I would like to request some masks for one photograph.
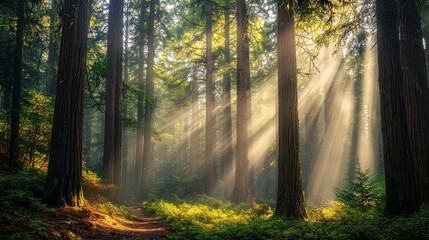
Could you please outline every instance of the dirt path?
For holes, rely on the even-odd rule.
[[[142,210],[137,207],[128,207],[132,217],[126,218],[116,216],[112,216],[102,213],[91,207],[85,207],[81,209],[71,208],[65,208],[57,209],[50,221],[53,226],[51,233],[56,236],[58,236],[52,239],[76,239],[76,237],[81,237],[82,239],[99,240],[120,240],[143,239],[151,240],[164,239],[169,232],[169,231],[164,223],[155,219],[145,216]]]

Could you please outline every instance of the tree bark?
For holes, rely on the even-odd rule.
[[[13,169],[19,167],[19,131],[20,112],[21,90],[23,78],[23,50],[24,20],[24,9],[26,4],[26,0],[18,0],[17,7],[17,17],[18,21],[17,24],[16,41],[14,61],[14,80],[12,94],[11,124],[10,140],[9,157],[9,167]]]
[[[50,149],[50,157],[44,192],[44,201],[50,205],[56,206],[65,204],[76,206],[83,206],[84,200],[82,189],[82,132],[84,85],[86,74],[86,56],[87,42],[90,14],[90,5],[88,0],[65,0],[61,16],[62,24],[62,33],[58,69],[58,74],[54,118],[52,130]]]
[[[212,27],[213,1],[207,1],[205,5],[206,23],[206,151],[205,156],[206,160],[205,181],[205,191],[207,195],[212,196],[213,192],[214,176],[213,170],[214,172],[214,136],[215,132],[214,121],[214,85],[212,77],[213,70],[212,53]]]
[[[248,99],[248,84],[250,76],[249,47],[249,42],[247,30],[247,13],[245,0],[237,0],[237,132],[236,155],[236,165],[235,180],[232,201],[237,203],[244,202],[251,202],[252,198],[250,189],[249,178],[248,142],[248,106],[249,108]]]
[[[397,14],[396,5],[394,0],[376,0],[376,7],[377,29],[377,38],[379,77],[381,121],[382,128],[386,193],[386,206],[385,211],[389,214],[395,215],[405,213],[411,213],[419,210],[420,202],[420,198],[416,184],[414,162],[411,153],[411,147],[408,138],[408,133],[404,94],[404,86],[401,69],[399,49],[399,34],[397,24]]]
[[[121,196],[122,164],[122,107],[122,78],[123,30],[123,16],[124,0],[110,0],[109,5],[108,32],[107,39],[107,58],[106,62],[107,66],[106,81],[105,123],[104,152],[103,164],[104,170],[104,179],[107,183],[116,185],[112,197],[119,200]]]
[[[407,117],[408,133],[411,146],[412,155],[416,164],[415,168],[417,171],[417,180],[422,201],[429,202],[429,108],[429,94],[425,54],[423,44],[422,28],[417,0],[400,0],[399,16],[401,64],[405,89],[405,102]]]
[[[302,219],[307,217],[305,207],[302,184],[301,166],[299,156],[299,139],[297,85],[297,72],[294,19],[293,4],[293,0],[283,0],[278,3],[278,89],[279,106],[278,161],[278,182],[277,201],[275,215],[289,218]]]
[[[154,69],[155,45],[154,46],[155,34],[155,27],[154,27],[156,11],[157,0],[151,0],[150,5],[150,9],[148,27],[148,54],[146,83],[147,97],[145,103],[144,128],[144,140],[143,159],[142,196],[142,200],[148,200],[149,196],[151,176],[152,172],[153,151],[152,134],[152,119],[154,104],[154,83],[153,85]]]

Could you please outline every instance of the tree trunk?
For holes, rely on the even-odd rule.
[[[399,49],[399,45],[397,21],[397,13],[395,1],[391,0],[376,0],[376,6],[377,28],[377,38],[380,98],[381,118],[383,142],[386,194],[386,212],[393,215],[405,213],[411,213],[419,210],[420,202],[420,198],[416,184],[414,162],[411,153],[411,148],[408,138],[408,133],[404,95],[404,86],[401,69]]]
[[[62,32],[60,53],[59,58],[55,108],[50,147],[50,157],[44,192],[44,201],[50,205],[56,206],[65,204],[76,206],[83,206],[84,200],[82,189],[82,131],[84,86],[86,74],[86,56],[87,42],[90,14],[90,5],[88,0],[65,0],[62,12]]]
[[[224,45],[226,70],[223,75],[223,130],[223,139],[224,145],[222,149],[223,154],[221,164],[221,171],[224,188],[224,197],[229,198],[232,192],[232,187],[229,183],[228,174],[229,171],[232,171],[233,156],[232,145],[232,129],[231,106],[231,75],[230,66],[231,62],[230,47],[230,17],[229,19],[230,11],[230,0],[225,0],[225,11],[224,15],[225,19],[225,29],[224,36],[225,40]]]
[[[207,1],[205,5],[206,23],[206,152],[205,156],[206,160],[205,181],[205,191],[207,195],[211,196],[213,194],[214,174],[213,176],[214,166],[214,136],[215,132],[213,110],[214,112],[214,85],[212,77],[213,70],[212,53],[212,26],[213,2]]]
[[[193,66],[192,70],[194,75],[192,76],[193,80],[192,103],[192,112],[191,135],[190,158],[190,173],[191,177],[195,177],[198,173],[199,143],[199,112],[198,99],[199,95],[197,77],[197,67]],[[193,188],[192,191],[195,192]]]
[[[138,80],[138,87],[140,91],[138,95],[137,112],[137,123],[136,144],[135,151],[136,149],[135,158],[135,165],[136,163],[135,172],[135,187],[138,200],[142,200],[142,190],[140,186],[144,183],[142,182],[143,162],[143,139],[144,111],[144,94],[143,96],[144,88],[144,61],[145,63],[144,54],[144,50],[145,16],[145,10],[144,0],[141,1],[140,18],[140,25],[138,28],[138,32],[140,33],[139,52]]]
[[[416,164],[415,168],[417,172],[417,180],[422,201],[429,202],[429,108],[429,94],[425,54],[423,44],[422,28],[418,4],[416,0],[400,0],[399,18],[400,34],[401,64],[405,89],[405,102],[407,117],[408,133],[411,146],[412,155]]]
[[[48,54],[48,66],[47,81],[46,92],[50,97],[55,95],[57,75],[58,49],[57,51],[58,45],[58,34],[56,30],[58,29],[58,0],[51,0],[50,19],[49,39]]]
[[[129,179],[129,174],[128,174],[130,162],[128,145],[129,143],[129,134],[128,129],[124,128],[124,135],[122,141],[123,148],[122,157],[123,160],[122,165],[122,188],[123,192],[122,194],[123,198],[126,198],[128,193]],[[129,11],[130,1],[126,1],[125,24],[125,28],[124,61],[124,83],[128,84],[129,80],[129,59],[128,55],[129,55],[128,49],[129,35]],[[128,105],[126,101],[124,101],[123,106],[123,113],[124,117],[128,118]],[[125,98],[127,93],[124,89],[123,93]]]
[[[155,26],[154,28],[156,10],[157,0],[151,0],[150,5],[150,9],[148,27],[148,54],[146,83],[147,97],[145,103],[144,128],[144,140],[143,159],[142,196],[142,200],[148,200],[149,196],[151,176],[152,170],[153,153],[152,132],[152,119],[154,104],[154,86],[153,82],[154,72],[154,66],[155,48],[154,44],[155,36]]]
[[[17,17],[18,21],[17,25],[16,40],[15,52],[14,61],[14,79],[12,95],[11,128],[10,139],[9,158],[9,162],[8,164],[10,168],[18,168],[20,164],[19,163],[19,132],[20,110],[21,93],[21,89],[23,78],[23,46],[24,24],[24,9],[26,4],[26,0],[18,0],[17,7]]]
[[[106,80],[105,124],[104,153],[103,165],[104,169],[104,179],[107,183],[116,185],[113,194],[113,198],[119,199],[121,195],[121,188],[122,172],[121,168],[122,152],[121,154],[122,146],[122,120],[122,74],[123,32],[123,14],[124,0],[110,0],[109,5],[108,32],[107,39],[107,58],[106,63],[107,67]]]
[[[244,202],[251,202],[252,198],[250,189],[249,178],[248,143],[248,106],[249,108],[248,99],[248,84],[250,76],[249,49],[249,42],[247,30],[247,13],[245,0],[237,0],[237,127],[236,160],[236,165],[235,180],[232,201],[237,203]]]
[[[278,87],[279,109],[279,129],[278,169],[278,184],[277,201],[275,215],[290,218],[302,219],[307,217],[306,213],[302,185],[301,167],[299,156],[299,139],[297,85],[297,74],[294,18],[293,5],[293,0],[283,0],[278,3]]]

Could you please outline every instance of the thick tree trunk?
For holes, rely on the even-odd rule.
[[[418,186],[422,201],[429,202],[429,108],[429,94],[425,54],[423,44],[422,28],[418,4],[416,0],[400,0],[399,18],[400,34],[401,64],[403,75],[405,90],[405,102],[407,117],[409,139],[411,144],[412,155],[416,164]]]
[[[143,159],[142,194],[142,200],[148,200],[149,196],[151,176],[152,172],[153,151],[152,134],[152,119],[154,104],[154,83],[153,85],[154,69],[155,45],[154,46],[155,34],[155,26],[154,28],[156,10],[157,0],[151,0],[150,5],[150,9],[148,27],[148,54],[146,83],[147,97],[145,103],[144,128],[144,140]]]
[[[10,137],[9,160],[9,164],[8,164],[10,168],[18,168],[20,164],[19,163],[19,132],[20,110],[21,93],[21,89],[23,78],[23,46],[24,24],[24,9],[26,4],[26,0],[18,0],[17,7],[17,17],[18,21],[17,25],[16,40],[15,52],[14,61],[14,79],[12,95],[11,128]]]
[[[249,181],[248,141],[248,106],[249,108],[248,99],[248,84],[250,76],[249,49],[249,42],[247,30],[247,13],[245,0],[237,0],[237,126],[236,161],[236,165],[235,180],[232,201],[237,203],[242,202],[251,202],[252,198]]]
[[[376,6],[377,28],[377,38],[379,77],[381,117],[383,141],[386,194],[386,212],[393,215],[418,211],[420,205],[418,189],[416,184],[415,167],[411,152],[411,148],[408,138],[408,133],[404,94],[404,86],[401,69],[399,49],[399,45],[397,21],[397,13],[395,1],[391,0],[376,0]]]
[[[214,138],[215,134],[214,119],[214,85],[212,77],[213,70],[212,53],[212,26],[213,2],[207,1],[205,6],[206,22],[206,151],[205,156],[206,160],[205,181],[205,190],[206,194],[210,196],[213,194],[214,174]]]
[[[278,182],[277,201],[275,215],[289,218],[304,219],[306,215],[302,184],[301,168],[299,156],[299,139],[297,85],[297,72],[294,19],[293,4],[293,0],[283,0],[278,3],[278,85],[279,111],[279,128],[278,171]]]
[[[104,179],[107,183],[115,185],[112,198],[119,199],[121,195],[122,165],[122,136],[122,120],[122,73],[123,33],[123,14],[124,0],[110,0],[109,5],[108,34],[107,37],[107,58],[106,63],[107,67],[106,80],[105,125],[104,150],[103,167],[104,165]]]
[[[143,163],[143,136],[144,128],[143,130],[144,122],[144,94],[143,96],[144,88],[144,64],[145,60],[144,55],[144,48],[145,40],[144,42],[145,26],[145,10],[144,0],[142,0],[141,3],[142,5],[140,11],[140,25],[138,28],[138,32],[140,33],[139,52],[138,81],[138,87],[140,91],[138,95],[137,112],[137,127],[135,152],[135,187],[138,200],[142,200],[142,191],[141,187],[143,183],[142,181]]]
[[[223,142],[224,144],[222,150],[221,170],[221,174],[224,185],[224,197],[229,198],[233,190],[228,178],[228,172],[232,171],[233,163],[232,134],[231,99],[231,75],[230,66],[231,62],[230,49],[230,7],[230,0],[225,0],[225,11],[224,15],[225,19],[225,29],[224,36],[225,40],[224,45],[225,63],[227,67],[223,75],[223,117]]]
[[[67,205],[80,206],[84,205],[84,199],[82,189],[82,132],[84,85],[86,74],[86,59],[87,39],[90,15],[90,5],[88,0],[65,0],[62,12],[62,32],[60,53],[59,58],[55,108],[50,147],[50,158],[44,192],[44,201],[49,204],[55,206],[67,204]]]
[[[55,95],[57,75],[58,50],[58,31],[57,33],[58,25],[58,0],[51,0],[50,19],[49,37],[48,56],[48,69],[47,78],[46,92],[50,97]]]

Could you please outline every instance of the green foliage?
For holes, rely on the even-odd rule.
[[[127,208],[123,205],[117,205],[111,202],[104,202],[100,203],[96,203],[95,205],[97,210],[98,210],[109,215],[116,215],[122,217],[129,218],[131,215]]]
[[[420,213],[407,217],[384,218],[378,211],[363,211],[349,206],[341,202],[333,202],[330,207],[308,209],[309,218],[305,221],[286,220],[272,217],[273,210],[270,203],[263,203],[248,205],[237,205],[205,196],[198,196],[188,200],[176,198],[172,200],[156,200],[143,203],[143,208],[168,223],[174,232],[167,237],[174,239],[298,239],[429,239],[428,221],[429,217],[429,208],[424,206]]]
[[[44,183],[44,176],[39,170],[33,169],[26,169],[14,174],[4,175],[0,175],[0,198],[0,206],[2,206],[2,210],[0,213],[0,236],[8,236],[12,239],[29,239],[42,238],[48,231],[49,227],[42,218],[45,215],[49,213],[49,209],[45,205],[41,203],[40,196],[42,194]]]
[[[350,186],[342,189],[337,190],[336,194],[338,199],[353,208],[359,209],[363,211],[368,210],[376,206],[381,204],[383,197],[384,190],[381,183],[376,181],[370,169],[364,171],[358,166],[354,175]]]

